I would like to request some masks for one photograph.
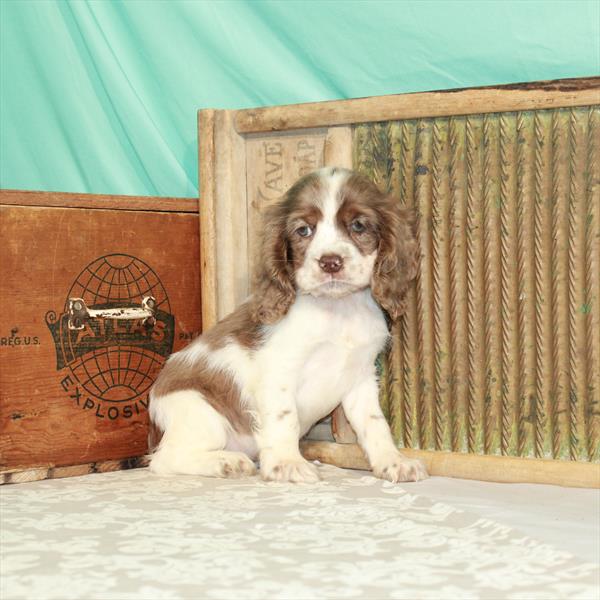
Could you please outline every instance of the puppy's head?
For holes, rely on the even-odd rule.
[[[303,177],[290,188],[280,203],[272,207],[266,214],[261,268],[255,298],[255,318],[262,323],[275,323],[287,312],[297,293],[319,297],[340,298],[370,286],[374,297],[394,321],[404,312],[404,298],[408,283],[417,275],[418,253],[411,212],[399,207],[397,201],[381,192],[369,179],[346,169],[325,168]]]

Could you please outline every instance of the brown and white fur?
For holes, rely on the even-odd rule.
[[[254,459],[259,458],[261,475],[266,480],[313,482],[319,478],[317,469],[299,454],[299,439],[317,422],[341,404],[376,475],[394,482],[424,479],[428,475],[420,462],[406,458],[397,450],[379,405],[375,359],[390,339],[384,310],[393,322],[404,312],[404,297],[409,282],[417,275],[418,253],[409,213],[367,179],[346,169],[326,168],[301,178],[266,216],[262,260],[256,292],[233,313],[168,360],[152,389],[150,406],[151,448],[156,445],[155,432],[163,434],[151,457],[150,469],[157,474],[192,474],[208,476],[241,476],[255,473]]]

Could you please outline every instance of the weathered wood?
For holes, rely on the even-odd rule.
[[[332,413],[332,433],[334,438],[337,443],[343,443],[352,444],[357,442],[357,437],[346,416],[342,407],[338,406]]]
[[[326,137],[323,154],[323,165],[326,166],[347,168],[351,170],[353,166],[352,145],[352,128],[349,126],[342,126],[338,127],[329,127]]]
[[[2,189],[0,193],[0,203],[7,205],[70,208],[101,209],[189,213],[198,214],[198,198],[190,198],[150,197],[137,196],[105,195],[69,193],[63,192],[54,192]]]
[[[247,275],[248,271],[248,259],[246,185],[244,170],[246,166],[246,152],[244,139],[233,130],[232,115],[229,111],[218,111],[215,116],[215,196],[217,200],[215,211],[216,222],[220,225],[216,239],[217,255],[221,258],[217,266],[217,277],[218,305],[217,318],[221,319],[234,310],[248,295]]]
[[[422,460],[430,475],[503,483],[537,483],[552,484],[570,487],[600,488],[600,464],[576,463],[569,461],[522,458],[430,451],[401,448],[400,450],[405,456]],[[341,444],[326,442],[309,441],[301,444],[302,455],[308,460],[315,460],[345,468],[365,470],[370,470],[370,466],[360,447],[355,444]]]
[[[248,293],[248,262],[246,184],[245,176],[246,164],[246,150],[244,140],[233,128],[231,111],[221,110],[199,111],[200,151],[200,214],[203,248],[211,259],[205,261],[203,265],[207,270],[203,293],[208,300],[203,308],[204,324],[209,327],[228,314],[245,299]]]
[[[50,465],[55,468],[99,461],[124,459],[146,453],[148,389],[168,354],[186,345],[201,330],[198,213],[69,208],[5,205],[0,194],[0,236],[3,241],[0,280],[0,470]],[[69,332],[65,317],[68,297],[82,297],[89,308],[138,305],[147,294],[157,299],[157,324],[149,330],[139,321],[100,319],[89,322],[81,332]]]
[[[217,323],[217,277],[216,273],[217,255],[216,247],[217,227],[215,217],[216,204],[215,191],[215,149],[214,130],[215,110],[208,109],[198,111],[198,136],[199,144],[198,161],[200,208],[200,254],[202,277],[202,320],[206,329]]]
[[[416,208],[422,258],[415,296],[409,294],[409,309],[404,323],[394,332],[390,366],[381,380],[396,442],[427,450],[462,451],[592,461],[600,454],[599,414],[593,408],[600,400],[593,378],[599,367],[591,333],[600,313],[597,291],[592,282],[600,251],[593,232],[599,228],[591,199],[599,172],[594,158],[596,137],[588,133],[600,110],[592,107],[428,119],[395,123],[362,124],[355,127],[354,154],[356,168],[386,189],[401,187],[394,179],[406,180],[403,171],[414,172],[414,187],[406,187],[404,202]],[[412,346],[408,331],[417,330],[416,361],[405,353]],[[407,405],[421,416],[415,420],[406,418],[406,399],[416,399]],[[413,132],[395,146],[398,127]],[[405,145],[414,146],[414,154],[405,154]]]
[[[382,121],[503,112],[592,105],[600,102],[600,77],[582,78],[478,88],[392,95],[354,99],[248,109],[236,111],[234,119],[236,130],[240,133],[254,133]]]
[[[49,479],[54,479],[87,475],[97,473],[103,473],[142,467],[147,465],[146,457],[133,457],[122,460],[113,460],[59,467],[54,467],[50,465],[46,465],[35,468],[19,468],[4,470],[0,471],[0,485],[7,484],[24,483]]]

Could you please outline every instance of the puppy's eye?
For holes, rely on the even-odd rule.
[[[297,234],[302,237],[309,237],[313,232],[313,228],[307,225],[304,226],[298,228],[296,231]]]
[[[355,220],[350,224],[350,228],[352,232],[357,233],[362,233],[366,230],[366,226],[364,224],[357,220]]]

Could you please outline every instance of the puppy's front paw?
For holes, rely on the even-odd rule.
[[[400,482],[419,481],[428,478],[428,474],[424,465],[420,460],[406,458],[401,453],[397,453],[373,465],[373,472],[375,476],[396,483]]]
[[[279,458],[271,456],[261,456],[260,471],[263,479],[269,481],[291,482],[298,483],[313,483],[320,480],[320,476],[316,467],[301,457],[295,458]]]

